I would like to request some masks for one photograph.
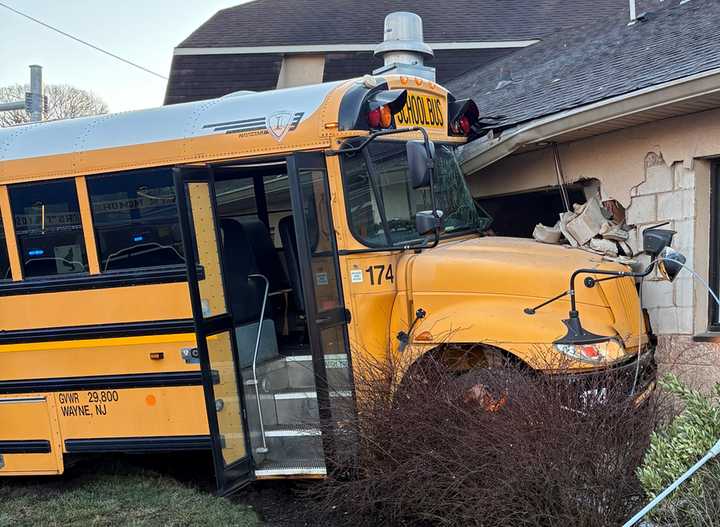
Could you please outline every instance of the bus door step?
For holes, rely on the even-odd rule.
[[[255,477],[258,479],[270,479],[280,477],[296,476],[297,477],[324,477],[327,472],[324,462],[322,458],[303,458],[290,461],[279,461],[267,460],[260,464],[255,470]]]

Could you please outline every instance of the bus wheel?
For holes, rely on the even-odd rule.
[[[521,374],[519,365],[501,351],[493,348],[485,348],[481,351],[483,355],[472,368],[457,375],[456,381],[461,389],[463,403],[470,406],[480,406],[490,412],[496,412],[502,409],[507,403],[513,383],[517,381]]]

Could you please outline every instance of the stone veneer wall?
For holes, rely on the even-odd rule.
[[[631,205],[627,210],[627,223],[636,225],[635,249],[642,245],[642,232],[646,227],[665,221],[671,221],[667,228],[677,231],[672,246],[687,257],[689,266],[693,265],[695,207],[694,192],[695,173],[685,168],[682,163],[675,163],[671,166],[667,165],[660,154],[650,153],[645,160],[646,180],[631,190]],[[683,271],[674,283],[666,282],[653,274],[645,280],[642,293],[644,306],[648,308],[655,333],[661,334],[692,334],[694,309],[693,281],[689,274]]]
[[[648,309],[653,330],[659,337],[658,360],[663,370],[671,369],[695,385],[707,387],[714,382],[720,382],[720,344],[694,342],[693,335],[697,330],[696,285],[689,273],[683,270],[674,283],[670,283],[653,274],[644,281],[642,293],[642,304]],[[673,247],[686,256],[688,265],[694,266],[696,220],[699,213],[706,214],[696,208],[696,171],[686,167],[682,161],[667,165],[660,152],[650,152],[645,159],[645,181],[631,190],[631,203],[627,210],[627,223],[637,225],[634,243],[636,249],[641,247],[643,228],[669,220],[668,228],[678,231],[673,241]],[[708,269],[697,269],[701,274],[706,275]]]

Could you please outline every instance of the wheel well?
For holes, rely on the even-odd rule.
[[[492,367],[507,366],[525,368],[529,366],[517,356],[502,348],[484,343],[453,343],[451,344],[443,344],[427,352],[418,358],[415,362],[431,359],[445,363],[450,370],[463,371],[478,367]]]

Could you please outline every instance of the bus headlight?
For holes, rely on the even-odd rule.
[[[606,362],[617,356],[623,349],[623,345],[617,341],[613,339],[591,344],[554,344],[555,349],[564,355],[571,359],[594,364],[598,364]]]

